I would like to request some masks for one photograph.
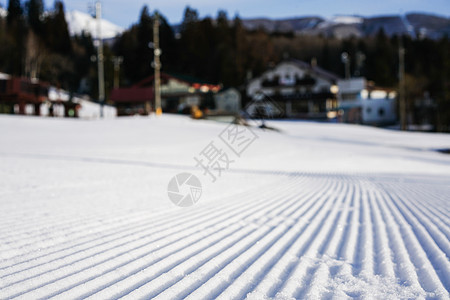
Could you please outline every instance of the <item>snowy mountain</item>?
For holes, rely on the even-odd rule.
[[[66,21],[68,24],[70,35],[80,35],[84,31],[90,34],[94,38],[98,38],[97,29],[97,22],[95,18],[88,14],[78,11],[71,11],[66,13]],[[110,39],[115,37],[123,32],[124,30],[123,28],[108,21],[102,18],[101,25],[101,34],[103,39]]]
[[[330,37],[345,38],[351,36],[361,37],[375,35],[381,28],[389,36],[396,35],[407,34],[413,37],[427,37],[437,39],[450,33],[450,18],[441,16],[419,13],[410,13],[405,15],[392,15],[368,17],[352,16],[337,16],[330,18],[323,18],[315,16],[311,17],[300,17],[285,19],[270,19],[266,18],[250,19],[243,20],[244,26],[249,30],[253,30],[262,28],[268,32],[293,32],[297,34],[323,35]]]
[[[364,19],[360,17],[352,16],[337,16],[330,18],[320,23],[319,23],[317,27],[321,28],[325,28],[336,25],[341,24],[341,25],[358,24],[362,24],[364,21]]]
[[[69,32],[71,36],[77,35],[81,35],[83,31],[90,34],[93,38],[97,38],[97,22],[95,18],[88,14],[78,11],[70,11],[65,14],[67,24],[69,28]],[[123,28],[108,21],[102,18],[101,25],[101,34],[103,39],[111,39],[124,32]],[[1,7],[0,8],[0,18],[5,18],[7,15],[7,10]]]
[[[0,18],[3,18],[7,16],[7,10],[1,7],[0,8]]]

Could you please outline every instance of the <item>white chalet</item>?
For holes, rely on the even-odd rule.
[[[342,122],[363,124],[376,125],[389,125],[393,124],[397,121],[396,104],[396,97],[397,93],[391,89],[376,87],[371,83],[367,82],[365,78],[360,77],[348,79],[338,81],[338,119]]]
[[[263,73],[260,77],[252,79],[247,86],[246,91],[248,99],[255,100],[262,95],[284,111],[283,116],[289,118],[326,119],[336,107],[336,97],[338,76],[319,67],[315,63],[309,64],[305,62],[293,59],[289,59],[280,63],[273,68]]]

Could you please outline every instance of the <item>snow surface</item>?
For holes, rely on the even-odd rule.
[[[0,17],[3,18],[7,17],[8,12],[7,11],[7,10],[1,7],[0,8]]]
[[[338,15],[340,16],[335,16],[329,19],[334,23],[349,24],[359,24],[363,23],[364,19],[361,17],[354,16]]]
[[[97,20],[89,14],[74,10],[65,13],[66,22],[67,22],[70,35],[72,36],[77,35],[81,35],[84,31],[89,34],[95,39],[98,37],[97,24]],[[123,28],[107,20],[102,18],[101,23],[101,34],[103,39],[111,39],[116,37],[124,32]],[[0,7],[0,17],[2,18],[6,17],[8,13],[6,9]]]
[[[282,132],[254,130],[258,137],[230,166],[214,184],[195,164],[194,158],[212,141],[220,146],[218,137],[228,124],[191,120],[185,117],[165,115],[159,118],[128,118],[94,121],[11,116],[0,116],[0,299],[18,298],[97,299],[125,298],[190,299],[316,299],[320,298],[403,299],[449,299],[450,281],[450,156],[432,150],[450,147],[450,136],[442,134],[404,133],[354,125],[295,122],[268,122]],[[179,172],[191,172],[201,180],[204,192],[198,203],[190,208],[180,208],[169,202],[166,184]]]
[[[325,20],[326,21],[321,22],[318,27],[322,29],[323,29],[334,26],[340,24],[346,25],[357,24],[362,24],[365,20],[361,17],[354,16],[338,15],[339,16],[334,16]]]
[[[83,31],[90,34],[95,40],[98,36],[97,21],[95,18],[88,14],[76,10],[74,11],[66,12],[65,17],[68,25],[70,36],[77,35],[81,35]],[[122,34],[124,30],[121,26],[116,25],[105,19],[101,19],[101,35],[103,39],[109,39],[114,38],[118,35]]]

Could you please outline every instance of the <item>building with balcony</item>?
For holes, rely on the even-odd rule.
[[[379,126],[387,125],[391,125],[397,122],[397,105],[396,98],[397,94],[395,90],[387,88],[378,87],[364,78],[360,77],[356,78],[351,78],[337,81],[338,89],[338,118],[340,122],[363,124]]]
[[[265,72],[260,76],[251,80],[248,84],[246,89],[247,97],[254,101],[261,97],[265,98],[266,103],[272,103],[277,108],[267,108],[275,111],[281,111],[279,117],[308,119],[325,120],[334,117],[333,111],[335,111],[337,104],[337,82],[340,78],[336,75],[318,67],[314,61],[310,64],[294,59],[290,59],[282,62]]]

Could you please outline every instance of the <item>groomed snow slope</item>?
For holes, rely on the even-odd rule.
[[[0,116],[0,298],[109,299],[113,298],[204,299],[253,299],[330,298],[395,299],[426,298],[449,299],[450,283],[450,156],[431,151],[438,148],[450,148],[450,135],[403,133],[351,125],[284,122],[269,122],[283,132],[254,130],[258,138],[213,184],[195,164],[194,159],[211,141],[215,141],[227,124],[191,120],[183,117],[165,115],[160,118],[129,118],[100,121],[90,121]],[[202,181],[203,194],[197,205],[180,209],[169,201],[167,191],[168,181],[179,172],[192,172]]]

